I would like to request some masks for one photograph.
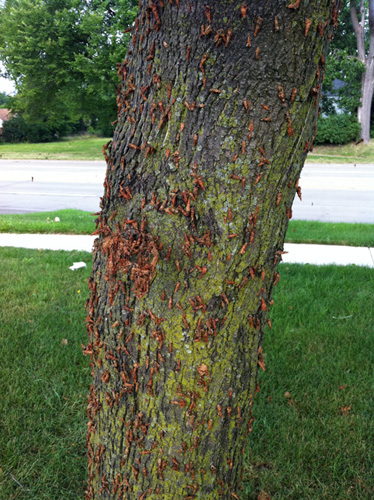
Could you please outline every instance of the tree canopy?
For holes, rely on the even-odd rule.
[[[8,95],[4,92],[0,92],[0,108],[11,108],[11,104],[12,100],[11,96]]]
[[[0,10],[0,57],[6,69],[6,75],[15,81],[17,94],[12,107],[29,120],[42,120],[53,126],[62,121],[89,120],[94,127],[102,128],[114,120],[116,115],[115,93],[119,81],[115,69],[117,63],[123,60],[126,51],[127,39],[123,32],[133,21],[135,13],[135,0],[6,0]]]
[[[339,107],[346,112],[355,113],[360,103],[361,91],[361,76],[364,69],[364,66],[357,56],[357,43],[351,20],[349,0],[343,0],[340,11],[338,27],[331,43],[326,66],[326,77],[324,83],[324,93],[330,92],[337,96],[339,100]],[[328,114],[335,114],[335,109],[331,104],[331,100],[324,98],[322,99],[323,105],[323,111]],[[339,88],[335,88],[333,83],[335,79],[343,81],[345,85]]]

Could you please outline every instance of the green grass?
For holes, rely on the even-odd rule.
[[[51,142],[35,144],[16,144],[0,143],[0,154],[3,159],[54,160],[103,160],[103,155],[101,151],[102,146],[109,140],[101,137],[83,136],[85,137],[72,137],[61,140],[57,142]],[[358,144],[352,143],[341,146],[315,146],[313,152],[308,154],[307,163],[374,163],[374,142],[367,144]]]
[[[336,245],[361,246],[370,247],[374,247],[374,224],[330,223],[310,221],[290,221],[286,237],[286,242],[299,243],[310,243]]]
[[[45,143],[20,143],[16,144],[0,143],[0,155],[2,159],[29,159],[52,160],[96,160],[103,161],[102,147],[109,139],[87,136],[75,137],[63,139],[57,142]]]
[[[374,163],[374,141],[369,142],[371,143],[365,145],[361,143],[357,145],[354,143],[338,146],[339,145],[321,145],[315,146],[313,152],[308,154],[307,159],[307,163],[358,163],[356,164],[365,163]]]
[[[318,500],[333,499],[368,500],[374,498],[374,321],[371,304],[374,293],[373,270],[353,267],[320,267],[282,264],[280,268],[282,279],[274,292],[273,329],[266,332],[264,346],[266,370],[260,377],[261,392],[255,398],[254,414],[256,418],[246,457],[243,500],[256,500],[262,490],[270,494],[272,499]],[[87,296],[86,281],[90,272],[91,255],[85,253],[56,252],[1,248],[2,271],[0,281],[0,350],[2,357],[0,367],[0,500],[75,500],[83,498],[86,478],[85,435],[86,425],[85,406],[90,380],[88,361],[82,356],[80,344],[86,342],[84,302]],[[89,268],[71,272],[67,267],[77,260],[86,260]],[[341,408],[349,406],[350,410],[343,414]],[[292,399],[283,396],[288,391]]]
[[[323,499],[346,499],[369,500],[374,498],[374,322],[372,303],[374,292],[374,278],[372,270],[363,268],[321,267],[290,265],[281,265],[282,280],[274,298],[273,328],[265,334],[264,348],[267,371],[260,374],[261,390],[255,399],[254,412],[256,419],[250,439],[245,478],[253,480],[245,487],[246,498],[255,499],[261,490],[265,491],[274,499],[316,500]]]
[[[50,212],[46,212],[22,214],[0,214],[0,233],[34,233],[91,234],[95,229],[95,217],[88,212],[74,209],[67,209]],[[60,222],[54,222],[55,217],[60,217]]]
[[[88,362],[82,355],[80,344],[86,342],[84,304],[87,297],[87,280],[92,257],[88,253],[39,251],[2,248],[0,254],[2,269],[0,280],[0,350],[1,354],[0,375],[0,500],[22,499],[33,500],[49,499],[62,500],[76,500],[83,497],[86,465],[86,454],[84,446],[86,422],[85,413],[86,397],[90,382]],[[86,261],[89,267],[72,272],[68,268],[73,261]]]
[[[71,209],[57,211],[25,214],[0,214],[0,232],[23,233],[91,234],[95,229],[95,217],[88,212]],[[374,247],[374,224],[325,223],[309,221],[291,221],[286,237],[286,242],[330,244],[357,246],[369,246]],[[54,217],[59,217],[61,222],[54,222]]]
[[[0,142],[0,156],[4,159],[34,159],[57,160],[96,160],[103,161],[102,147],[109,139],[87,136],[81,137],[70,137],[56,142],[31,144],[31,143],[12,144]],[[329,145],[321,145],[315,146],[313,152],[308,154],[307,163],[374,163],[374,141],[366,145],[351,143],[343,146]]]
[[[96,160],[103,161],[102,147],[109,139],[86,136],[81,137],[72,137],[51,143],[38,143],[34,144],[24,143],[18,144],[0,143],[0,156],[4,159],[34,159],[57,160]],[[346,145],[340,146],[319,145],[314,147],[313,152],[308,154],[307,163],[374,163],[374,141],[367,145],[351,143]]]

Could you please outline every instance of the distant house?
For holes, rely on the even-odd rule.
[[[10,120],[11,116],[11,110],[7,109],[0,109],[0,134],[2,134],[3,130],[3,123],[6,121]]]
[[[344,109],[340,106],[340,102],[341,98],[340,92],[347,84],[343,81],[339,79],[333,79],[331,87],[331,91],[327,90],[323,92],[323,96],[327,98],[332,104],[337,114],[341,114],[344,113]]]

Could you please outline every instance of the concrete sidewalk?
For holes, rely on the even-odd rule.
[[[330,245],[298,244],[285,244],[284,249],[288,253],[283,255],[283,262],[288,263],[294,263],[322,265],[327,265],[331,264],[340,265],[356,265],[374,268],[374,248]],[[95,236],[83,235],[65,235],[43,234],[20,234],[0,233],[0,246],[19,247],[33,249],[64,250],[70,251],[75,250],[91,252],[93,243]]]
[[[0,233],[0,247],[6,246],[33,249],[61,250],[72,251],[74,250],[91,252],[95,237],[88,235],[73,235],[51,234],[27,234],[5,233]]]

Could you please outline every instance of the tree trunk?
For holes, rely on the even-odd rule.
[[[352,23],[355,34],[357,46],[357,54],[359,59],[365,66],[365,70],[362,74],[361,81],[361,104],[358,108],[357,113],[357,119],[361,126],[361,138],[364,143],[369,143],[370,139],[370,128],[371,108],[374,89],[374,0],[369,1],[367,9],[363,0],[360,3],[360,21],[358,20],[356,3],[355,0],[350,0],[350,10]],[[365,49],[365,23],[367,16],[369,21],[369,49],[367,55]]]
[[[90,355],[93,382],[88,400],[88,499],[239,499],[243,469],[243,454],[252,423],[251,411],[258,367],[264,368],[261,344],[265,328],[270,325],[271,293],[279,278],[277,271],[295,192],[300,194],[298,179],[307,153],[312,147],[324,69],[324,56],[337,16],[337,1],[326,0],[286,3],[278,0],[239,2],[228,1],[141,1],[126,60],[119,67],[122,83],[118,97],[119,117],[113,140],[103,149],[108,163],[95,246],[87,324],[90,341],[84,352]]]
[[[361,105],[358,109],[358,121],[361,125],[361,138],[365,144],[370,142],[370,128],[371,110],[374,88],[374,61],[372,60],[366,62],[366,71],[362,74],[361,97]]]

